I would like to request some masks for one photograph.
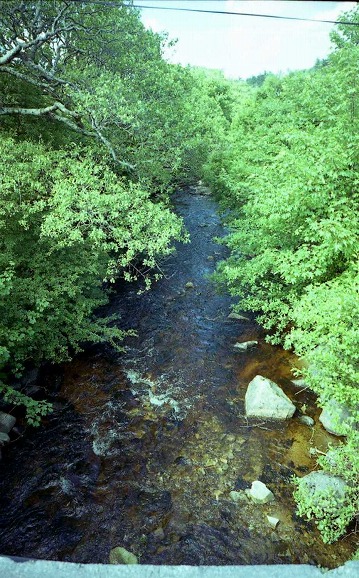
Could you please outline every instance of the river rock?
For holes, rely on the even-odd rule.
[[[165,535],[164,531],[162,527],[158,527],[155,531],[154,529],[153,535],[156,540],[160,541],[164,539]]]
[[[234,502],[245,501],[248,499],[246,495],[243,491],[238,491],[232,490],[234,491],[230,491],[229,495],[230,499]]]
[[[256,503],[266,503],[270,502],[274,500],[274,494],[267,487],[263,482],[257,480],[253,482],[252,481],[252,485],[248,492],[249,497]]]
[[[250,321],[248,317],[242,315],[234,312],[231,312],[227,317],[228,319],[233,320],[237,320]]]
[[[344,405],[339,403],[334,399],[325,404],[321,413],[319,419],[325,429],[330,433],[337,436],[342,436],[347,434],[348,429],[350,426],[348,422],[351,417],[351,413],[349,409]]]
[[[14,426],[16,422],[16,418],[8,413],[0,412],[0,432],[3,432],[8,434]]]
[[[245,397],[245,409],[247,417],[255,417],[271,419],[287,419],[293,416],[296,410],[295,406],[276,383],[262,376],[258,375],[249,383]]]
[[[10,438],[8,434],[4,432],[0,432],[0,446],[2,446],[6,443],[10,442]]]
[[[344,499],[345,499],[348,488],[348,486],[344,480],[338,476],[331,475],[322,471],[314,471],[300,479],[299,484],[300,489],[305,491],[306,496],[310,497],[313,501],[313,503],[318,503],[319,505],[325,500],[325,496],[331,496],[335,498],[337,505],[331,505],[331,509],[337,507],[338,515],[342,508]],[[336,512],[331,510],[331,514],[335,515]]]
[[[257,346],[258,345],[258,341],[248,341],[244,342],[237,342],[233,347],[240,351],[247,351],[247,350]]]
[[[115,547],[110,551],[109,562],[111,564],[127,564],[125,565],[134,564],[138,564],[138,560],[136,556],[122,547]]]
[[[304,379],[294,379],[290,381],[292,382],[292,383],[295,387],[300,388],[306,389],[309,387],[307,383]]]
[[[310,427],[313,427],[315,423],[314,419],[309,416],[305,415],[301,415],[299,418],[299,420],[301,423]]]
[[[276,528],[280,521],[278,518],[267,515],[267,519],[270,526],[274,529]]]
[[[195,194],[199,195],[210,196],[211,194],[211,190],[200,181],[199,181],[197,186],[195,186]]]

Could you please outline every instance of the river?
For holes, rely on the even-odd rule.
[[[121,327],[135,329],[138,335],[126,338],[122,354],[107,347],[91,347],[67,364],[40,372],[39,386],[54,392],[54,411],[40,428],[26,431],[24,436],[4,449],[0,480],[0,552],[7,555],[88,563],[108,563],[110,549],[120,545],[136,554],[141,564],[240,564],[309,563],[333,568],[344,562],[356,548],[352,535],[331,546],[324,545],[314,525],[296,517],[291,482],[293,474],[302,476],[316,467],[315,454],[337,441],[320,426],[314,396],[293,386],[291,369],[298,362],[293,354],[265,343],[265,335],[252,317],[248,321],[228,319],[232,302],[230,296],[219,294],[208,276],[227,250],[213,240],[224,233],[212,198],[191,190],[175,193],[175,210],[183,216],[192,243],[177,245],[176,252],[161,264],[165,276],[149,292],[139,293],[140,284],[119,288],[105,311],[122,315]],[[244,398],[247,384],[258,373],[276,381],[300,409],[316,419],[314,429],[301,423],[296,415],[286,422],[274,423],[245,419]],[[229,492],[247,489],[256,478],[267,484],[277,498],[272,504],[255,505],[242,494],[239,502],[233,502]],[[233,348],[236,341],[258,340],[258,347],[243,353]],[[266,515],[277,517],[280,521],[275,531],[269,524]]]

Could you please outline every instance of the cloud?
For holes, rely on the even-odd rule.
[[[154,17],[146,16],[145,15],[142,19],[143,25],[144,23],[145,28],[150,29],[154,32],[158,33],[163,31],[163,25],[161,25],[158,19]]]

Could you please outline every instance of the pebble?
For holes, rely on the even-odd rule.
[[[165,536],[164,531],[162,527],[158,527],[153,533],[153,535],[156,539],[157,540],[163,540]]]
[[[270,526],[274,529],[276,528],[279,523],[280,520],[277,518],[267,515],[267,519],[269,523]]]
[[[233,502],[245,501],[247,498],[244,492],[235,491],[231,491],[229,494],[230,497]]]
[[[310,427],[312,427],[316,424],[315,423],[314,419],[309,416],[305,415],[303,415],[299,417],[299,420],[301,423]]]

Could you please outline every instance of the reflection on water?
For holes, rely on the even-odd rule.
[[[296,356],[265,343],[263,333],[254,321],[228,320],[231,298],[217,294],[208,277],[226,250],[213,242],[213,238],[222,234],[214,202],[208,197],[183,192],[176,195],[176,208],[184,217],[192,239],[191,244],[177,247],[177,252],[162,264],[166,276],[148,293],[138,295],[136,287],[128,286],[114,297],[107,311],[122,314],[122,326],[136,329],[138,336],[127,338],[125,352],[120,355],[105,348],[92,348],[64,367],[43,376],[41,383],[51,389],[59,383],[54,412],[41,429],[33,431],[13,447],[9,446],[1,466],[1,553],[12,555],[82,562],[108,562],[109,552],[114,546],[123,546],[137,555],[142,564],[236,564],[311,563],[333,568],[346,560],[355,548],[355,536],[348,536],[332,547],[323,545],[314,526],[297,518],[292,498],[291,476],[302,475],[315,468],[314,453],[337,441],[321,428],[311,393],[297,390],[290,381]],[[305,411],[317,420],[314,429],[304,425],[296,417],[284,423],[271,423],[259,420],[247,420],[244,415],[244,397],[247,384],[257,373],[275,380],[292,399],[300,412]],[[256,479],[263,481],[274,493],[276,501],[266,505],[252,505],[243,491]],[[234,342],[258,339],[258,347],[244,353],[234,350]],[[277,517],[281,521],[275,531],[270,527],[266,515]],[[233,502],[233,491],[239,492]]]

